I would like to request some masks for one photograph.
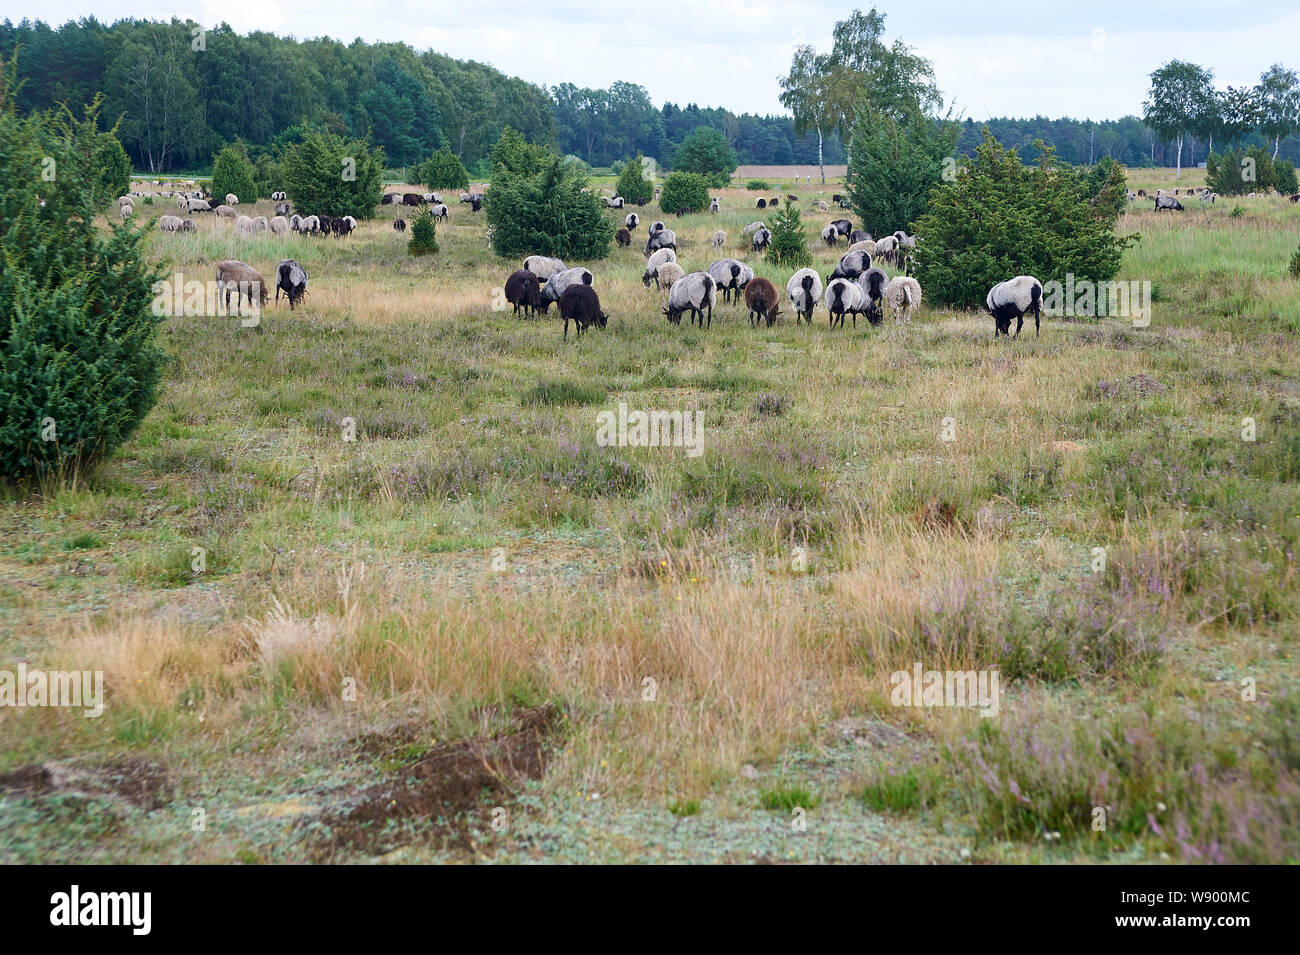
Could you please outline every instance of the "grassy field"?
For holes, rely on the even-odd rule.
[[[409,258],[387,207],[348,239],[245,237],[204,218],[195,237],[152,234],[151,252],[187,277],[209,279],[219,258],[243,258],[270,277],[279,258],[296,257],[312,277],[305,308],[268,307],[259,334],[228,318],[167,318],[160,334],[170,359],[163,395],[133,441],[88,479],[5,496],[0,511],[0,658],[51,668],[103,670],[108,704],[100,719],[57,709],[0,710],[0,862],[572,861],[1289,862],[1300,860],[1296,546],[1300,531],[1300,284],[1286,270],[1300,239],[1300,209],[1274,196],[1156,216],[1143,202],[1121,217],[1120,230],[1140,233],[1120,276],[1153,283],[1151,326],[1114,319],[1046,319],[1041,337],[994,341],[990,317],[923,306],[911,324],[829,331],[821,308],[815,326],[750,329],[742,306],[720,305],[708,331],[666,325],[636,246],[590,264],[610,326],[563,345],[556,316],[527,322],[498,307],[510,263],[489,252],[483,214],[454,203],[434,258]],[[893,706],[891,673],[1001,668],[1000,711]],[[701,412],[705,449],[597,447],[597,413],[627,407]],[[723,190],[723,213],[672,219],[687,271],[712,262],[711,232],[783,289],[788,273],[740,250],[754,194]],[[1172,169],[1133,174],[1132,189],[1175,185]],[[817,246],[818,270],[829,272],[837,253]],[[811,240],[833,213],[805,216]]]

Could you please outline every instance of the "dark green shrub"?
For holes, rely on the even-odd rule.
[[[383,149],[369,145],[369,140],[348,140],[323,130],[306,132],[302,143],[288,147],[283,158],[284,188],[296,207],[305,210],[310,214],[351,215],[359,219],[372,217],[381,198],[384,161]]]
[[[1300,192],[1300,184],[1294,164],[1290,160],[1280,159],[1274,163],[1277,190],[1282,194],[1290,195]]]
[[[13,93],[13,71],[0,69],[0,241],[0,382],[0,477],[12,479],[83,466],[114,451],[133,432],[155,402],[163,356],[155,341],[155,321],[150,309],[153,282],[162,275],[142,249],[143,231],[121,224],[105,236],[93,225],[98,190],[104,188],[94,148],[102,143],[95,107],[80,121],[65,110],[47,116],[34,113],[18,118]]]
[[[773,214],[771,227],[772,237],[767,253],[768,259],[778,265],[793,269],[797,269],[812,266],[813,259],[807,243],[806,230],[802,223],[800,212],[794,204],[788,204]]]
[[[110,132],[103,132],[96,136],[93,151],[93,163],[95,172],[94,193],[94,206],[99,207],[111,202],[129,191],[131,180],[132,166],[128,155],[118,139]]]
[[[763,180],[756,179],[748,181],[746,188],[747,190],[756,191],[770,191],[771,187],[769,183]]]
[[[854,128],[848,155],[849,186],[847,190],[851,205],[862,221],[862,228],[876,235],[889,234],[899,229],[906,229],[928,210],[930,192],[942,183],[945,170],[955,175],[955,160],[951,160],[961,129],[960,125],[916,114],[901,122],[894,117],[873,113],[860,120]]]
[[[428,185],[430,189],[467,189],[469,182],[469,174],[462,162],[448,147],[443,146],[422,163],[417,164],[413,170],[413,177],[417,182]]]
[[[1300,249],[1297,249],[1297,251],[1293,253],[1290,263],[1289,268],[1290,273],[1293,278],[1300,279]]]
[[[683,209],[689,212],[698,212],[704,210],[709,205],[709,183],[703,175],[687,172],[673,172],[664,181],[659,201],[661,209],[666,213],[674,213]]]
[[[559,156],[549,154],[536,175],[517,175],[503,170],[496,176],[485,198],[487,220],[493,231],[493,249],[498,255],[511,258],[537,254],[580,260],[598,259],[607,256],[615,228],[602,214],[603,205],[596,196],[583,190],[587,180],[579,170],[564,164]]]
[[[701,126],[684,139],[674,154],[673,167],[675,171],[694,173],[703,176],[709,185],[720,188],[726,186],[738,164],[736,152],[722,133],[713,127]]]
[[[430,209],[421,209],[410,221],[410,238],[408,242],[408,255],[419,256],[437,253],[439,248],[436,238],[436,227],[434,218]]]
[[[1243,150],[1239,148],[1225,151],[1222,155],[1211,154],[1207,161],[1207,184],[1211,190],[1222,195],[1240,195],[1252,192],[1266,192],[1277,186],[1277,172],[1268,150],[1258,147],[1250,147]]]
[[[219,202],[223,202],[226,194],[235,194],[242,203],[254,203],[258,197],[254,166],[249,161],[242,148],[229,145],[223,148],[214,160],[212,183],[212,194]]]
[[[638,152],[632,161],[626,164],[619,176],[616,186],[616,195],[622,196],[627,203],[634,204],[650,201],[653,197],[653,184],[643,176],[643,168],[644,162],[642,154]]]
[[[554,155],[547,147],[531,143],[520,133],[506,125],[490,155],[494,175],[498,177],[503,174],[530,176],[536,175],[548,159]],[[585,175],[589,167],[584,163],[573,170]],[[564,157],[561,161],[571,167],[570,157]]]

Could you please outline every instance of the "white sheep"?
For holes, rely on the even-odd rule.
[[[239,204],[239,199],[237,195],[229,192],[225,197],[225,204],[231,206]]]
[[[254,223],[251,217],[244,215],[239,215],[236,220],[236,231],[241,234],[252,234],[254,230]]]
[[[765,224],[761,221],[754,221],[745,226],[743,233],[747,238],[752,236],[758,230],[766,228]]]
[[[134,209],[132,204],[128,203],[119,206],[119,214],[123,221],[133,215]]]
[[[877,254],[877,243],[873,240],[867,239],[853,243],[848,250],[849,252],[864,251],[874,258]]]
[[[711,313],[716,300],[716,284],[708,272],[692,272],[677,279],[670,288],[668,301],[663,310],[671,324],[680,324],[682,313],[690,311],[692,321],[698,320],[699,328],[711,327]],[[707,313],[708,327],[705,323]]]
[[[856,315],[865,310],[866,297],[858,284],[845,277],[837,277],[828,283],[825,290],[824,301],[828,311],[830,328],[843,327],[845,314],[853,315],[853,324],[856,329]]]
[[[526,258],[522,265],[523,269],[531,272],[541,282],[545,282],[555,275],[566,270],[567,266],[557,258],[535,255]]]
[[[254,232],[269,231],[269,220],[264,216],[257,216],[252,220],[253,224],[253,228]]]
[[[670,248],[657,249],[649,258],[643,276],[643,285],[648,288],[653,279],[656,283],[656,288],[662,287],[657,278],[657,272],[660,266],[666,263],[675,263],[677,259],[676,252]]]
[[[215,211],[219,218],[235,219],[238,214],[234,208],[225,204],[220,204]]]
[[[821,239],[829,246],[834,246],[837,242],[840,236],[838,229],[833,225],[827,225],[821,232]]]
[[[733,294],[738,302],[740,297],[746,266],[738,260],[731,258],[725,258],[713,262],[708,268],[708,273],[714,281],[717,288],[722,291],[724,302],[731,302]]]
[[[1037,278],[1027,275],[1020,275],[994,286],[986,297],[986,305],[995,320],[995,339],[998,334],[1010,335],[1010,324],[1012,319],[1018,320],[1014,337],[1018,337],[1024,322],[1023,315],[1033,312],[1037,338],[1039,330],[1041,304],[1043,293],[1042,284]]]
[[[817,272],[811,268],[801,268],[787,282],[787,294],[797,315],[797,325],[806,320],[811,326],[813,309],[823,296],[822,282]]]
[[[726,232],[722,230],[717,230],[713,235],[711,242],[714,249],[719,250],[725,246],[726,242]]]
[[[630,232],[638,227],[639,223],[639,216],[634,211],[626,216],[624,222],[625,226]]]
[[[885,301],[892,309],[896,323],[910,323],[912,310],[921,304],[921,288],[916,280],[908,276],[897,276],[890,281],[885,290]]]
[[[272,233],[278,235],[286,234],[289,230],[288,220],[283,216],[275,216],[269,220],[269,228]]]
[[[720,204],[718,198],[712,197],[709,206],[709,213],[718,213],[720,210]]]
[[[672,285],[687,273],[677,262],[673,262],[664,262],[657,267],[656,274],[656,280],[659,287],[671,289]]]
[[[183,220],[176,216],[172,215],[162,215],[158,221],[158,226],[161,231],[168,232],[177,232],[181,231]]]

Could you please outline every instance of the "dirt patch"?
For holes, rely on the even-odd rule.
[[[550,739],[556,734],[564,714],[558,707],[547,705],[515,712],[510,730],[490,737],[478,737],[434,744],[425,749],[423,741],[432,739],[427,727],[403,727],[385,734],[367,734],[354,741],[361,753],[390,763],[396,761],[395,779],[357,792],[350,808],[325,818],[330,835],[324,853],[344,849],[377,854],[391,851],[408,838],[403,821],[432,821],[448,846],[470,847],[471,812],[502,803],[524,779],[540,779],[550,758]]]
[[[27,765],[5,773],[0,773],[0,792],[23,797],[38,797],[58,793],[69,793],[87,796],[108,796],[120,798],[147,812],[161,808],[171,802],[173,786],[166,770],[149,763],[132,759],[124,759],[108,763],[84,767],[51,763]]]

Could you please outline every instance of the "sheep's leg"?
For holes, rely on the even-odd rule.
[[[1024,323],[1023,317],[1023,313],[1017,314],[1017,326],[1014,338],[1018,339],[1020,333]]]

